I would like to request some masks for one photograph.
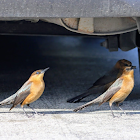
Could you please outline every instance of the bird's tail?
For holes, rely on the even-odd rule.
[[[105,91],[105,87],[103,86],[99,86],[101,87],[97,87],[91,88],[86,92],[75,97],[67,100],[67,102],[71,103],[75,103],[80,101],[84,98],[92,94],[103,93]]]
[[[14,101],[16,97],[16,94],[14,94],[9,97],[0,102],[0,106],[6,105],[13,104]]]
[[[90,95],[91,93],[87,91],[87,92],[84,93],[72,98],[67,100],[67,102],[71,103],[75,103],[80,101],[84,98]]]
[[[95,99],[81,106],[80,106],[73,110],[75,112],[76,112],[85,108],[93,104],[99,103],[99,105],[101,105],[103,101],[104,95],[106,94],[103,94],[101,95]]]

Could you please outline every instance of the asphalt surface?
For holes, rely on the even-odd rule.
[[[16,92],[29,77],[34,70],[50,67],[50,68],[46,73],[44,77],[46,87],[44,92],[40,99],[30,105],[42,115],[35,115],[28,119],[23,113],[22,109],[18,106],[9,112],[10,106],[4,106],[0,108],[0,139],[5,140],[10,139],[19,140],[41,140],[45,139],[54,140],[73,140],[77,140],[110,139],[114,140],[121,139],[127,140],[136,139],[140,139],[140,109],[139,76],[138,61],[137,48],[127,52],[123,52],[120,50],[117,52],[110,52],[106,49],[100,46],[101,39],[74,37],[31,37],[1,36],[0,69],[0,100],[4,99]],[[117,117],[113,118],[108,103],[106,103],[99,107],[99,105],[91,106],[77,113],[71,111],[78,106],[83,104],[97,97],[99,95],[93,95],[84,99],[79,103],[67,103],[66,100],[83,92],[90,87],[93,83],[95,81],[107,71],[111,69],[119,59],[127,59],[133,63],[137,68],[135,71],[135,85],[134,89],[128,98],[123,102],[122,108],[126,111],[126,115],[116,107],[112,107],[114,112]],[[32,109],[26,108],[27,113],[32,116]]]

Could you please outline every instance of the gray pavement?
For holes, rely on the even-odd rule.
[[[123,52],[120,50],[117,52],[110,52],[100,46],[101,39],[75,37],[21,37],[1,36],[1,46],[2,50],[0,53],[0,101],[17,91],[21,86],[29,77],[31,73],[35,70],[42,68],[50,67],[50,68],[45,75],[44,79],[46,84],[46,87],[44,92],[40,99],[30,105],[42,115],[35,115],[31,118],[27,118],[23,113],[22,109],[18,106],[9,112],[10,106],[4,106],[0,108],[0,140],[41,140],[45,139],[52,140],[97,140],[109,140],[107,139],[116,140],[120,139],[129,140],[133,139],[138,140],[140,139],[140,110],[139,75],[137,49],[134,49],[128,52]],[[135,71],[135,86],[133,91],[127,99],[123,102],[122,108],[126,111],[127,115],[123,114],[117,107],[113,106],[113,111],[117,117],[113,119],[108,103],[106,103],[99,107],[98,105],[91,106],[77,113],[72,111],[74,108],[87,102],[98,96],[98,94],[86,98],[79,103],[67,103],[66,100],[83,92],[92,85],[94,81],[111,69],[112,67],[118,60],[123,58],[131,61],[137,68]],[[26,111],[31,115],[33,111],[26,107]]]

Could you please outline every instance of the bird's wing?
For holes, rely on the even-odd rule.
[[[73,110],[76,112],[83,109],[84,108],[93,104],[98,103],[100,104],[98,105],[100,105],[109,100],[116,92],[120,90],[123,82],[123,80],[121,77],[119,78],[110,86],[108,90],[95,99],[83,105],[78,107],[75,109]]]
[[[115,93],[121,89],[123,81],[123,80],[121,77],[119,78],[109,87],[107,91],[102,94],[101,97],[102,98],[100,104],[100,105],[109,100]]]
[[[16,94],[15,101],[14,99],[13,105],[10,110],[17,105],[24,101],[26,97],[30,94],[30,89],[32,82],[28,81],[14,94]]]
[[[88,88],[90,89],[96,86],[102,86],[107,84],[116,80],[119,73],[119,69],[117,69],[113,68],[112,70],[108,72],[103,76],[101,77],[96,81],[95,82],[92,87]]]

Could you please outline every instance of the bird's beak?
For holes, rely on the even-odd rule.
[[[42,70],[41,73],[45,73],[49,68],[50,67],[47,68]]]
[[[136,66],[131,66],[131,69],[136,69]]]

